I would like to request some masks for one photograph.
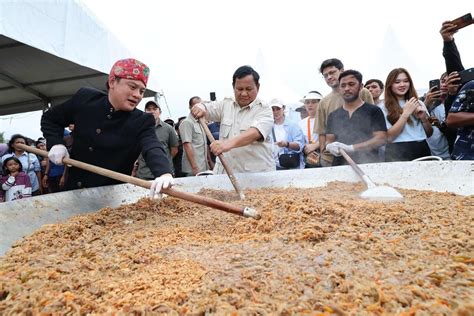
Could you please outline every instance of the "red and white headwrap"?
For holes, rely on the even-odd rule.
[[[143,63],[137,60],[132,58],[125,59],[119,60],[113,65],[109,75],[109,79],[121,78],[135,80],[139,80],[143,82],[146,87],[150,71],[148,67]]]

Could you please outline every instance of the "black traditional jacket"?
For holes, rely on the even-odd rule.
[[[162,146],[156,136],[154,128],[155,122],[153,115],[145,113],[137,109],[130,112],[120,111],[115,111],[110,103],[106,92],[88,88],[81,88],[72,98],[61,104],[53,107],[44,113],[41,119],[41,129],[47,141],[48,149],[57,144],[64,144],[64,128],[71,124],[75,124],[73,135],[73,141],[70,158],[125,174],[130,175],[134,164],[140,153],[142,153],[147,165],[155,176],[159,176],[165,173],[170,173],[170,163]],[[85,187],[94,187],[119,183],[115,180],[72,167],[69,171],[66,187],[70,189]]]

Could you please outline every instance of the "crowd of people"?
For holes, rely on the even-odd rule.
[[[19,145],[29,145],[41,150],[46,151],[46,138],[40,137],[35,141],[20,134],[16,134],[11,137],[9,142],[0,147],[0,155],[2,164],[2,168],[0,182],[1,186],[0,195],[0,201],[10,201],[43,194],[63,191],[68,168],[63,165],[56,165],[48,159],[25,151]],[[69,128],[64,130],[64,139],[67,143],[73,129],[73,124]]]
[[[161,106],[152,100],[146,103],[144,113],[136,108],[144,94],[150,70],[146,65],[134,59],[119,60],[114,64],[109,75],[106,92],[88,88],[81,89],[69,100],[46,111],[41,120],[41,129],[45,137],[33,142],[36,147],[49,150],[48,159],[24,151],[18,144],[32,144],[27,137],[17,134],[3,147],[0,201],[7,201],[64,190],[101,186],[118,183],[114,180],[73,167],[63,166],[62,159],[70,156],[77,160],[151,181],[150,197],[160,196],[162,190],[173,186],[174,177],[196,176],[203,174],[223,174],[225,170],[218,156],[224,154],[226,162],[234,173],[264,172],[278,170],[328,167],[347,163],[341,155],[345,152],[357,163],[409,161],[428,156],[436,156],[443,159],[474,160],[474,80],[465,81],[459,73],[464,70],[454,39],[457,26],[451,22],[443,22],[440,32],[444,44],[443,48],[446,70],[424,96],[419,97],[409,71],[404,68],[396,68],[389,72],[385,80],[371,79],[364,83],[362,72],[353,69],[345,70],[342,61],[336,58],[324,60],[318,70],[332,91],[324,97],[316,90],[308,92],[302,99],[301,120],[295,122],[286,115],[287,105],[275,98],[268,104],[258,98],[260,79],[258,72],[249,66],[238,67],[232,78],[234,97],[205,103],[198,95],[189,99],[189,115],[175,122],[161,119]],[[210,130],[215,140],[211,142],[206,136],[206,129]]]

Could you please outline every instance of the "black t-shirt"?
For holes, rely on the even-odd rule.
[[[155,131],[155,120],[153,116],[136,109],[130,112],[122,111],[115,111],[108,99],[107,93],[89,88],[82,88],[73,97],[62,104],[53,107],[43,114],[41,121],[41,127],[49,148],[57,144],[65,144],[63,137],[64,128],[70,124],[75,123],[74,136],[71,151],[71,158],[87,163],[125,174],[130,175],[135,161],[142,152],[147,165],[155,176],[159,176],[165,173],[170,173],[170,163],[162,144],[158,141]],[[94,187],[119,183],[118,181],[73,167],[69,170],[66,187],[70,189],[85,187]]]
[[[374,105],[365,103],[354,111],[349,118],[349,112],[342,107],[329,114],[326,130],[326,134],[334,134],[337,142],[340,142],[349,145],[365,142],[373,137],[373,132],[382,131],[387,131],[384,115],[381,109]],[[366,151],[356,151],[350,155],[356,163],[368,163],[380,161],[377,148]],[[333,165],[342,164],[344,160],[342,157],[336,157]]]

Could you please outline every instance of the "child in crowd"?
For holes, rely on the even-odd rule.
[[[32,189],[31,183],[29,177],[22,169],[22,165],[19,159],[15,157],[9,157],[4,160],[3,167],[3,175],[0,179],[1,190],[0,191],[0,201],[11,201],[24,198],[31,197]]]

